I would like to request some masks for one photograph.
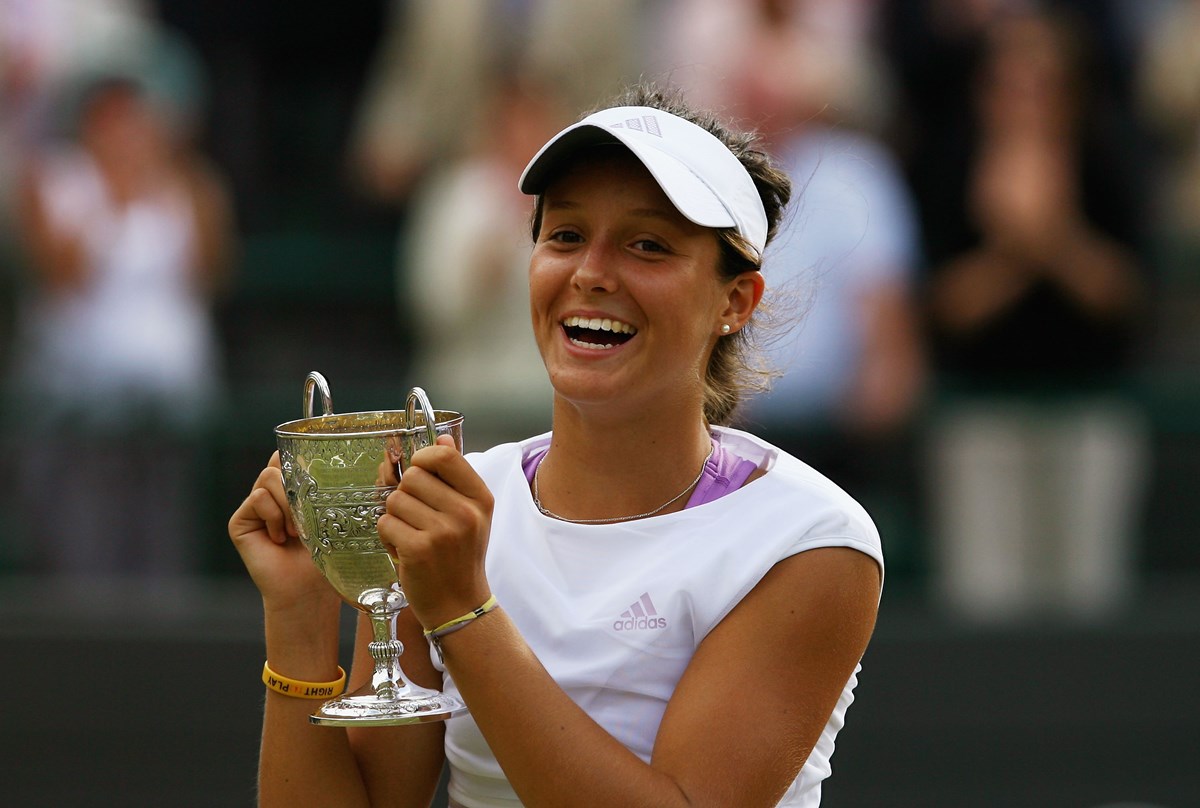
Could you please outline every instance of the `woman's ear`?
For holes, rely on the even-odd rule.
[[[720,316],[720,323],[730,325],[730,331],[740,330],[749,320],[762,298],[765,288],[765,281],[760,271],[748,271],[742,273],[730,281],[726,287],[726,305]]]

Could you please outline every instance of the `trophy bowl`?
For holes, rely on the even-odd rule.
[[[373,633],[370,651],[375,664],[371,682],[359,690],[324,703],[309,719],[315,724],[341,726],[391,726],[442,720],[466,711],[465,704],[443,693],[408,682],[399,665],[403,647],[396,635],[396,616],[408,603],[401,588],[393,557],[379,538],[376,522],[385,511],[385,499],[395,488],[416,451],[436,442],[438,435],[450,435],[462,452],[462,414],[432,408],[423,389],[414,386],[408,396],[405,410],[334,414],[328,383],[320,373],[311,372],[304,382],[303,418],[278,425],[275,429],[286,496],[300,539],[312,555],[313,562],[346,603],[370,617]],[[314,412],[318,396],[322,405],[322,415]]]

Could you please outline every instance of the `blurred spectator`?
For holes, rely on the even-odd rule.
[[[721,0],[661,0],[649,16],[652,33],[645,43],[647,67],[663,82],[682,88],[693,103],[719,111],[734,121],[759,127],[766,134],[785,131],[799,119],[795,102],[802,95],[805,109],[828,114],[824,117],[877,132],[891,114],[892,84],[889,69],[873,41],[880,0],[754,0],[732,3]],[[813,58],[809,51],[819,50],[822,58]],[[831,104],[835,108],[824,111],[822,104]]]
[[[1178,1],[1157,19],[1147,40],[1139,78],[1140,102],[1150,122],[1163,138],[1169,157],[1165,167],[1163,193],[1156,208],[1167,233],[1174,238],[1183,238],[1200,249],[1200,44],[1200,3],[1195,0]]]
[[[1140,324],[1144,292],[1136,254],[1100,226],[1091,213],[1084,138],[1089,126],[1081,32],[1047,15],[1031,12],[1006,15],[988,25],[974,88],[975,129],[963,203],[971,245],[934,268],[927,291],[944,391],[931,445],[935,586],[945,604],[965,617],[998,620],[1044,614],[1098,617],[1120,605],[1133,587],[1134,558],[1146,466],[1147,441],[1141,414],[1121,396],[1121,384]],[[1110,154],[1096,165],[1115,174],[1126,155]],[[1105,199],[1111,211],[1131,203],[1129,199]]]
[[[54,102],[69,77],[81,70],[125,54],[139,52],[152,26],[142,0],[0,0],[0,362],[9,354],[15,317],[16,289],[21,285],[15,217],[17,191],[24,168],[36,149],[52,135],[59,123]]]
[[[896,540],[900,524],[889,521],[912,470],[902,470],[904,439],[917,409],[924,381],[924,362],[913,291],[921,257],[915,204],[889,148],[875,135],[889,116],[891,78],[871,41],[870,3],[833,4],[822,0],[761,0],[752,3],[718,4],[689,0],[674,4],[681,18],[671,50],[680,65],[666,70],[711,103],[732,111],[764,136],[781,167],[790,174],[797,192],[766,260],[767,296],[781,332],[767,336],[768,363],[781,374],[768,394],[750,400],[742,417],[771,441],[821,469],[866,504],[884,523],[886,538]],[[692,42],[681,39],[693,25]]]
[[[232,234],[231,209],[221,178],[190,145],[188,125],[196,97],[195,70],[174,71],[188,56],[170,47],[175,40],[155,40],[155,49],[143,51],[145,73],[128,72],[126,64],[80,77],[66,102],[73,111],[72,138],[41,148],[30,163],[17,206],[30,274],[19,314],[15,354],[7,384],[17,404],[6,423],[25,450],[19,485],[31,567],[56,573],[176,575],[198,571],[194,508],[199,497],[193,448],[220,390],[219,354],[210,309],[214,294],[227,282]],[[157,83],[168,76],[184,80],[171,88]]]
[[[143,0],[0,0],[0,230],[11,224],[13,196],[23,162],[30,150],[51,134],[55,123],[53,102],[70,75],[132,52],[139,52],[151,27]]]
[[[412,381],[427,390],[435,406],[463,411],[468,417],[465,439],[470,447],[479,449],[549,428],[552,393],[530,326],[528,271],[531,248],[529,198],[519,192],[517,182],[523,167],[545,140],[563,125],[565,112],[552,91],[514,75],[501,75],[489,83],[492,95],[485,107],[488,127],[476,135],[472,152],[433,171],[417,190],[404,238],[399,304],[401,321],[415,332],[417,351]]]
[[[1148,26],[1135,76],[1138,108],[1157,145],[1156,188],[1150,207],[1156,220],[1152,243],[1156,283],[1155,320],[1149,363],[1159,379],[1176,377],[1187,387],[1194,385],[1200,358],[1200,192],[1200,46],[1200,3],[1195,0],[1170,0]],[[1194,412],[1195,405],[1184,404]]]
[[[1124,243],[1141,246],[1144,238],[1144,165],[1137,159],[1113,160],[1114,153],[1141,157],[1147,147],[1133,130],[1110,64],[1114,47],[1100,48],[1106,37],[1096,32],[1097,26],[1114,25],[1115,14],[1100,13],[1111,4],[1079,0],[917,0],[887,4],[880,30],[886,37],[890,62],[896,66],[899,101],[905,113],[895,117],[891,135],[920,205],[925,249],[929,262],[936,265],[972,246],[979,236],[963,201],[980,125],[976,101],[980,58],[988,51],[984,44],[993,26],[1004,19],[1042,8],[1055,8],[1054,16],[1079,34],[1071,58],[1081,60],[1073,69],[1085,79],[1078,102],[1088,125],[1076,128],[1074,149],[1079,167],[1080,202],[1094,224]]]
[[[383,37],[363,102],[350,155],[355,171],[366,190],[387,201],[405,201],[423,172],[443,160],[460,157],[472,142],[474,132],[490,124],[482,114],[491,109],[490,80],[515,63],[555,88],[570,109],[589,109],[614,93],[633,70],[638,44],[633,37],[639,4],[634,0],[470,0],[392,0],[389,26]]]

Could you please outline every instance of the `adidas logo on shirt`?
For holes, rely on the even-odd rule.
[[[659,615],[648,593],[643,593],[638,600],[625,610],[613,624],[614,630],[621,631],[650,630],[661,630],[667,628],[667,619]]]

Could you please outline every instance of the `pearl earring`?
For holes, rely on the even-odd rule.
[[[720,330],[722,334],[729,334],[731,330],[731,326],[727,323],[722,325]]]

